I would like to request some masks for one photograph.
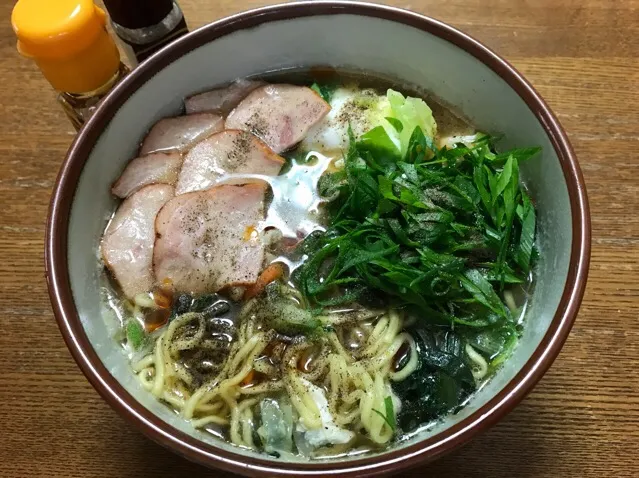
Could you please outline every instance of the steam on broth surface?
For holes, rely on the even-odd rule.
[[[196,426],[234,444],[279,457],[329,458],[380,450],[427,427],[448,414],[457,412],[511,354],[520,334],[535,261],[535,208],[519,180],[519,163],[537,154],[538,147],[496,152],[492,138],[477,131],[443,106],[414,92],[399,93],[381,80],[343,75],[316,83],[309,73],[282,76],[242,81],[185,99],[187,115],[158,122],[143,141],[141,156],[130,162],[112,192],[123,200],[107,227],[101,244],[105,314],[117,323],[116,339],[121,342],[143,387]]]

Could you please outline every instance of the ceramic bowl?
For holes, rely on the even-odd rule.
[[[109,94],[72,144],[55,185],[47,228],[46,269],[53,309],[69,349],[85,375],[105,400],[133,425],[159,443],[198,463],[252,476],[281,476],[320,475],[362,476],[393,472],[436,458],[457,447],[498,421],[530,391],[559,353],[576,316],[586,283],[590,249],[590,219],[584,182],[568,139],[552,112],[526,80],[504,60],[469,36],[436,20],[396,8],[348,2],[299,2],[250,11],[212,23],[183,37],[142,64]],[[334,461],[285,461],[234,447],[196,430],[139,386],[119,346],[113,341],[101,316],[96,249],[107,218],[115,206],[108,187],[134,154],[147,129],[160,118],[180,113],[184,96],[239,78],[275,70],[321,66],[361,70],[425,89],[467,116],[480,130],[504,134],[503,147],[542,145],[543,155],[522,165],[522,174],[537,205],[540,258],[537,267],[537,282],[520,346],[493,379],[461,411],[415,437],[389,447],[385,452]]]

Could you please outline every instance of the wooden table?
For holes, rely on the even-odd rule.
[[[501,423],[458,452],[407,475],[459,477],[639,477],[639,181],[639,0],[416,0],[412,3],[391,2],[435,17],[463,29],[496,50],[521,70],[548,101],[569,133],[587,181],[593,217],[593,244],[590,280],[578,320],[557,362],[529,397]],[[8,20],[13,1],[2,0],[0,7],[4,20],[0,25],[0,101],[3,106],[0,127],[0,477],[171,477],[183,475],[226,476],[187,462],[135,432],[103,402],[76,367],[60,336],[48,302],[43,265],[43,236],[49,198],[58,168],[75,133],[53,98],[54,94],[31,62],[18,57]],[[244,9],[270,3],[263,0],[220,1],[180,0],[191,28]]]

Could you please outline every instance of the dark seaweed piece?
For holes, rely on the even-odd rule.
[[[419,328],[412,331],[417,347],[419,362],[417,369],[403,381],[393,384],[394,391],[402,401],[402,409],[396,420],[404,432],[412,431],[420,425],[427,423],[445,413],[456,411],[476,388],[475,382],[470,368],[463,357],[462,341],[459,335],[451,331],[433,329]]]
[[[211,317],[222,315],[230,310],[230,304],[222,299],[216,294],[206,294],[195,297],[189,294],[181,293],[175,298],[170,319],[171,319],[188,312],[202,312]]]
[[[192,295],[186,294],[179,294],[175,299],[173,305],[172,311],[170,319],[174,318],[190,311],[193,301]]]
[[[218,300],[210,305],[203,309],[202,312],[206,317],[219,317],[228,313],[231,309],[231,305],[227,301],[223,300]]]
[[[219,300],[219,297],[215,294],[204,294],[206,295],[201,295],[193,298],[190,310],[192,312],[203,312],[209,307]]]

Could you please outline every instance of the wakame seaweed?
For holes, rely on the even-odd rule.
[[[398,424],[404,432],[412,431],[420,425],[425,424],[448,412],[457,410],[475,389],[475,382],[470,367],[462,357],[462,338],[452,330],[444,332],[433,329],[419,327],[410,331],[414,337],[419,358],[417,369],[405,379],[393,385],[393,390],[402,398],[402,409],[397,418]]]
[[[359,301],[371,296],[385,296],[390,307],[403,307],[418,318],[417,338],[420,369],[393,387],[406,406],[397,420],[400,427],[408,429],[459,407],[475,388],[475,382],[460,343],[470,344],[486,357],[492,370],[512,348],[518,335],[517,319],[505,304],[502,295],[506,286],[528,282],[535,253],[536,212],[532,201],[520,183],[519,163],[539,153],[540,148],[525,148],[496,153],[494,138],[479,134],[473,143],[440,148],[417,127],[412,132],[406,153],[402,157],[383,127],[376,127],[356,141],[351,132],[344,170],[326,176],[319,184],[320,194],[330,201],[327,207],[331,225],[325,232],[312,234],[300,247],[309,258],[293,275],[293,280],[311,307],[319,308]],[[446,346],[431,337],[443,330],[455,334],[457,347]],[[393,121],[392,126],[400,131],[402,126]]]
[[[229,312],[231,307],[228,301],[224,300],[217,294],[206,294],[198,296],[193,296],[182,292],[175,297],[171,313],[170,320],[176,317],[189,312],[195,312],[202,313],[207,317],[219,317]]]

